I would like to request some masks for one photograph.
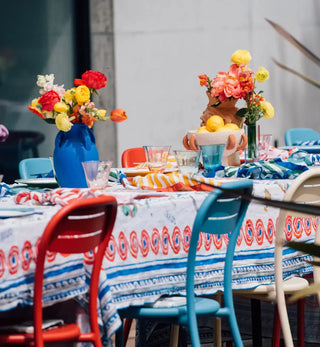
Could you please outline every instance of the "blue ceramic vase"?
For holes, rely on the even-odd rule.
[[[53,157],[56,179],[61,187],[76,188],[83,188],[87,187],[84,171],[81,163],[84,161],[95,160],[99,160],[98,151],[96,147],[94,134],[88,126],[84,124],[73,124],[71,130],[67,132],[59,131],[56,137]]]

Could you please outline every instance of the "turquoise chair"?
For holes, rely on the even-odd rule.
[[[53,169],[51,161],[49,158],[26,158],[28,159],[24,159],[19,162],[19,173],[21,178],[23,179],[27,179],[40,177],[44,177],[51,173],[51,177],[53,177],[53,172],[52,174]]]
[[[285,145],[288,146],[293,146],[297,145],[300,141],[320,141],[320,133],[310,128],[294,128],[287,130],[285,133]]]
[[[193,226],[188,255],[187,268],[186,291],[187,295],[186,300],[186,304],[182,304],[172,307],[172,302],[168,305],[164,304],[166,300],[170,301],[170,297],[162,301],[161,307],[155,307],[155,305],[146,306],[133,306],[119,311],[121,318],[148,320],[154,319],[158,321],[168,322],[177,328],[181,325],[188,326],[193,347],[201,347],[197,322],[197,316],[202,315],[209,315],[219,317],[227,317],[229,322],[235,345],[237,347],[243,346],[235,314],[233,301],[232,288],[232,265],[237,238],[248,206],[248,201],[244,201],[237,195],[225,194],[218,187],[209,194],[200,207]],[[196,258],[197,246],[200,232],[220,235],[225,234],[229,234],[229,241],[226,256],[225,254],[224,277],[224,287],[223,291],[224,299],[224,307],[220,307],[219,302],[214,299],[195,296],[194,289],[194,279],[195,267],[201,260]],[[227,183],[221,186],[222,189],[235,190],[250,195],[252,192],[252,182],[248,180]],[[117,347],[123,345],[123,328],[121,327],[117,332],[116,339]],[[179,330],[175,329],[177,333],[173,339],[177,346],[178,334]],[[141,345],[146,345],[146,341],[141,341]]]

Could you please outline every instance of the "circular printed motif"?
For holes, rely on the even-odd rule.
[[[188,253],[189,248],[191,239],[191,230],[189,226],[187,226],[184,228],[182,242],[183,248],[186,253]]]
[[[137,258],[138,253],[139,249],[139,244],[137,235],[136,231],[132,231],[130,234],[130,251],[131,255],[135,258]]]
[[[46,253],[46,260],[49,262],[53,262],[55,260],[56,256],[56,252],[48,251]],[[60,255],[64,256],[66,255],[62,254]]]
[[[105,252],[105,257],[110,261],[114,261],[116,252],[116,244],[115,240],[114,235],[111,235],[109,240],[108,245]]]
[[[237,242],[236,242],[238,246],[240,246],[242,242],[243,236],[244,230],[243,232],[243,228],[242,225],[239,232],[239,236],[237,238]]]
[[[30,263],[33,257],[32,245],[31,244],[29,241],[26,241],[23,246],[21,253],[21,261],[22,269],[26,271],[27,270],[29,269]]]
[[[90,252],[85,252],[84,255],[84,263],[88,265],[92,265],[94,263],[95,255],[93,251],[88,251]]]
[[[251,246],[254,240],[254,228],[253,223],[251,219],[247,219],[246,223],[245,228],[244,238],[246,245]]]
[[[152,232],[151,247],[153,253],[157,255],[159,251],[160,247],[161,240],[160,238],[160,234],[159,232],[155,227]]]
[[[303,218],[303,227],[306,235],[309,236],[311,235],[312,229],[312,223],[311,218]]]
[[[142,230],[141,235],[141,239],[140,246],[141,252],[144,258],[145,257],[147,256],[149,252],[150,242],[150,238],[148,232],[146,230]]]
[[[216,249],[220,249],[222,246],[222,239],[221,235],[215,234],[213,235],[212,236],[213,242],[216,248]]]
[[[17,273],[19,264],[19,250],[17,246],[12,246],[10,249],[8,257],[8,262],[9,272],[11,275]]]
[[[292,235],[293,233],[292,228],[293,230],[292,223],[292,217],[288,215],[287,217],[286,215],[285,228],[285,239],[288,241],[292,239]]]
[[[293,220],[293,224],[294,236],[297,238],[301,238],[303,230],[303,221],[301,217],[295,217]]]
[[[256,240],[259,246],[263,244],[263,240],[265,232],[264,224],[263,223],[261,219],[258,219],[256,222],[256,230],[255,234]]]
[[[206,235],[205,233],[204,246],[205,250],[208,250],[206,251],[210,250],[212,241],[212,237],[213,235],[208,233]]]
[[[128,241],[125,236],[125,235],[122,230],[119,234],[118,243],[118,252],[121,259],[123,260],[127,259],[128,247]]]
[[[197,251],[199,251],[201,249],[203,240],[202,241],[203,237],[205,237],[206,234],[201,232],[200,231],[198,240],[197,245]]]
[[[177,254],[179,253],[181,246],[181,236],[180,229],[177,227],[175,227],[172,234],[172,248],[174,253]]]
[[[6,264],[5,261],[5,255],[3,251],[1,249],[0,252],[0,278],[2,277],[5,271]]]
[[[275,231],[275,229],[274,224],[272,219],[270,219],[268,220],[267,229],[265,233],[267,239],[270,244],[272,243]]]
[[[167,228],[165,226],[162,231],[162,244],[161,242],[162,250],[163,254],[166,255],[168,254],[168,252],[170,241],[170,236]]]

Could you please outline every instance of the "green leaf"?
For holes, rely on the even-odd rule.
[[[239,109],[236,113],[237,116],[242,117],[246,117],[247,109],[248,108],[243,108]]]
[[[320,245],[317,245],[310,243],[295,241],[289,241],[284,244],[288,247],[302,252],[308,254],[312,256],[320,257]]]

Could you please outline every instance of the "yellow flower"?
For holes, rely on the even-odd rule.
[[[38,104],[38,102],[39,98],[35,98],[34,100],[33,98],[31,105],[32,107],[36,107]]]
[[[260,108],[263,110],[264,114],[263,118],[267,119],[275,117],[274,116],[274,109],[270,102],[264,101],[262,101],[260,105]]]
[[[238,65],[238,66],[242,64],[248,65],[248,63],[252,60],[250,52],[246,50],[238,50],[234,52],[231,58],[231,62],[232,62]]]
[[[54,110],[57,112],[66,112],[68,111],[68,107],[65,103],[61,102],[59,102],[54,105]]]
[[[269,78],[269,74],[268,70],[267,70],[263,67],[259,67],[259,68],[255,75],[257,81],[259,82],[263,82]]]
[[[71,92],[74,92],[76,88],[73,88],[68,90],[64,93],[63,97],[65,101],[65,102],[69,104],[73,99],[73,93]]]
[[[72,124],[69,120],[68,115],[65,113],[61,113],[56,117],[55,121],[56,125],[57,126],[59,130],[61,130],[65,132],[67,132],[71,129],[72,125]]]
[[[106,112],[107,111],[103,109],[99,109],[98,111],[99,115],[103,118],[105,118]]]
[[[81,85],[77,87],[75,91],[75,97],[78,104],[81,105],[89,101],[90,99],[90,91],[88,87],[84,85]]]

